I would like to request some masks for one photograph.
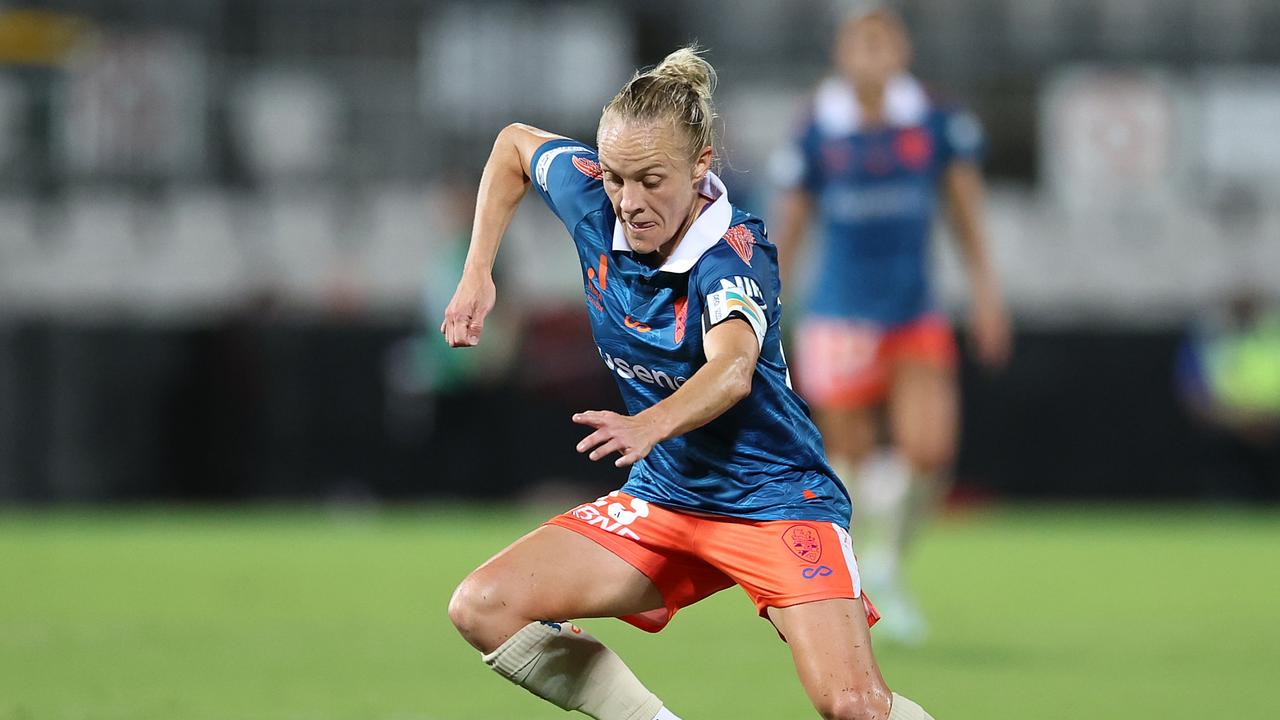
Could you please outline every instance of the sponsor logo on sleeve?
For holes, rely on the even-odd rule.
[[[544,152],[539,158],[535,168],[535,180],[544,192],[548,191],[548,178],[551,166],[556,157],[566,153],[581,152],[590,152],[588,148],[581,146],[561,146]]]
[[[763,309],[766,305],[763,292],[755,279],[748,276],[737,275],[730,278],[722,278],[720,281],[722,289],[735,289],[747,297]]]

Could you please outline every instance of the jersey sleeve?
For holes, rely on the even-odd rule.
[[[770,161],[770,173],[774,184],[779,188],[804,190],[816,195],[821,189],[821,167],[818,157],[818,137],[813,121],[806,121],[785,146],[776,152]]]
[[[772,284],[766,282],[751,262],[756,253],[755,249],[756,239],[750,227],[741,224],[731,227],[719,244],[706,254],[698,266],[691,286],[701,297],[703,308],[701,323],[704,336],[714,327],[735,317],[745,319],[756,334],[758,342],[762,347],[770,322],[770,309],[776,306],[776,298],[768,296],[774,291]],[[757,263],[763,267],[769,264],[762,260]]]
[[[588,214],[608,205],[608,200],[603,188],[602,173],[595,150],[575,140],[561,138],[549,141],[539,146],[531,159],[533,185],[546,204],[571,233]]]
[[[944,168],[954,162],[981,164],[985,150],[985,135],[980,122],[972,112],[964,109],[950,109],[938,113],[937,120],[939,124],[938,133],[940,140],[939,165]]]

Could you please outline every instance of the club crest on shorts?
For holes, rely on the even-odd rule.
[[[822,555],[822,550],[820,538],[816,530],[810,526],[796,525],[788,528],[783,534],[782,538],[787,547],[799,558],[808,563],[817,563]]]

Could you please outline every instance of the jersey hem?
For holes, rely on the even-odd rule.
[[[850,524],[848,517],[841,518],[837,513],[829,512],[820,515],[796,512],[792,513],[781,513],[765,510],[769,515],[732,513],[721,512],[701,507],[693,507],[680,505],[633,487],[628,483],[622,486],[621,490],[634,497],[659,506],[670,511],[691,514],[707,515],[728,520],[736,520],[756,522],[786,521],[831,522],[848,531]]]

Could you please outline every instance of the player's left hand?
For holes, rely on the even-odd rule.
[[[573,422],[595,428],[593,432],[576,445],[578,453],[589,452],[589,458],[594,461],[616,452],[622,454],[614,463],[616,467],[627,467],[646,457],[656,444],[662,439],[656,426],[642,415],[628,416],[608,411],[586,411],[572,415]]]

